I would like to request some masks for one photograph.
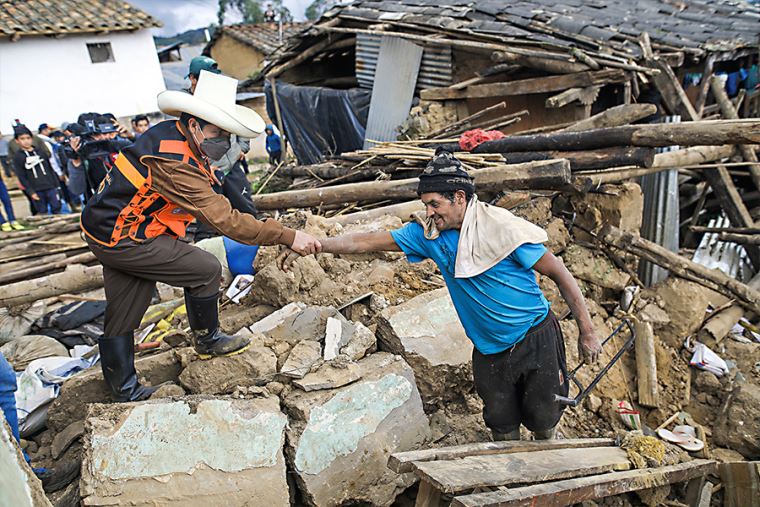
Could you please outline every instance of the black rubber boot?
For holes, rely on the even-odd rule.
[[[134,339],[132,333],[111,337],[103,337],[99,339],[99,345],[101,365],[105,380],[111,391],[115,401],[120,402],[137,401],[146,399],[158,388],[142,386],[138,381],[134,363]]]
[[[218,311],[218,296],[196,297],[191,295],[185,289],[185,300],[189,324],[192,331],[194,346],[197,353],[203,358],[209,358],[213,356],[227,356],[242,352],[251,344],[247,338],[227,335],[219,330]]]

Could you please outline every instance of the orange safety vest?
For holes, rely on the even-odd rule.
[[[205,164],[194,155],[178,121],[164,121],[154,126],[140,136],[134,144],[123,149],[114,161],[114,165],[102,182],[96,194],[89,199],[82,213],[81,226],[87,236],[100,244],[111,247],[128,238],[140,242],[165,234],[180,238],[185,236],[187,226],[195,219],[192,215],[157,192],[153,186],[151,169],[141,161],[148,157],[186,163],[196,168],[207,177],[211,186],[218,186],[219,182]]]

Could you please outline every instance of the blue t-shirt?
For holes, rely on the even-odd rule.
[[[543,244],[523,244],[502,261],[480,275],[468,278],[455,278],[454,273],[459,237],[459,230],[445,230],[434,240],[425,239],[421,224],[412,222],[400,229],[391,232],[393,239],[406,255],[410,262],[419,262],[429,257],[437,264],[445,280],[455,308],[465,331],[478,351],[484,354],[494,354],[504,351],[523,339],[529,329],[543,320],[549,311],[549,304],[539,287],[532,266],[547,252]]]

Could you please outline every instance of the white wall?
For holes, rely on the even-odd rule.
[[[22,37],[18,42],[11,42],[6,38],[0,40],[0,130],[5,134],[11,133],[13,119],[18,118],[34,131],[42,121],[58,126],[64,121],[73,122],[81,112],[110,112],[118,117],[157,111],[156,95],[165,89],[155,46],[149,29],[132,32],[119,32],[106,35],[71,35],[59,39],[44,37]],[[114,62],[91,63],[86,43],[111,42]]]

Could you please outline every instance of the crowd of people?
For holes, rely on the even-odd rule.
[[[20,189],[28,200],[30,214],[56,214],[78,211],[86,200],[94,194],[111,167],[116,156],[121,149],[131,144],[151,126],[147,115],[136,115],[131,122],[131,131],[120,125],[113,114],[82,113],[74,123],[64,123],[57,129],[44,122],[38,126],[36,134],[18,119],[13,127],[13,139],[0,138],[0,163],[4,178],[0,176],[0,197],[5,213],[0,213],[0,230],[6,232],[25,228],[16,220],[16,214],[4,179],[15,175]]]

